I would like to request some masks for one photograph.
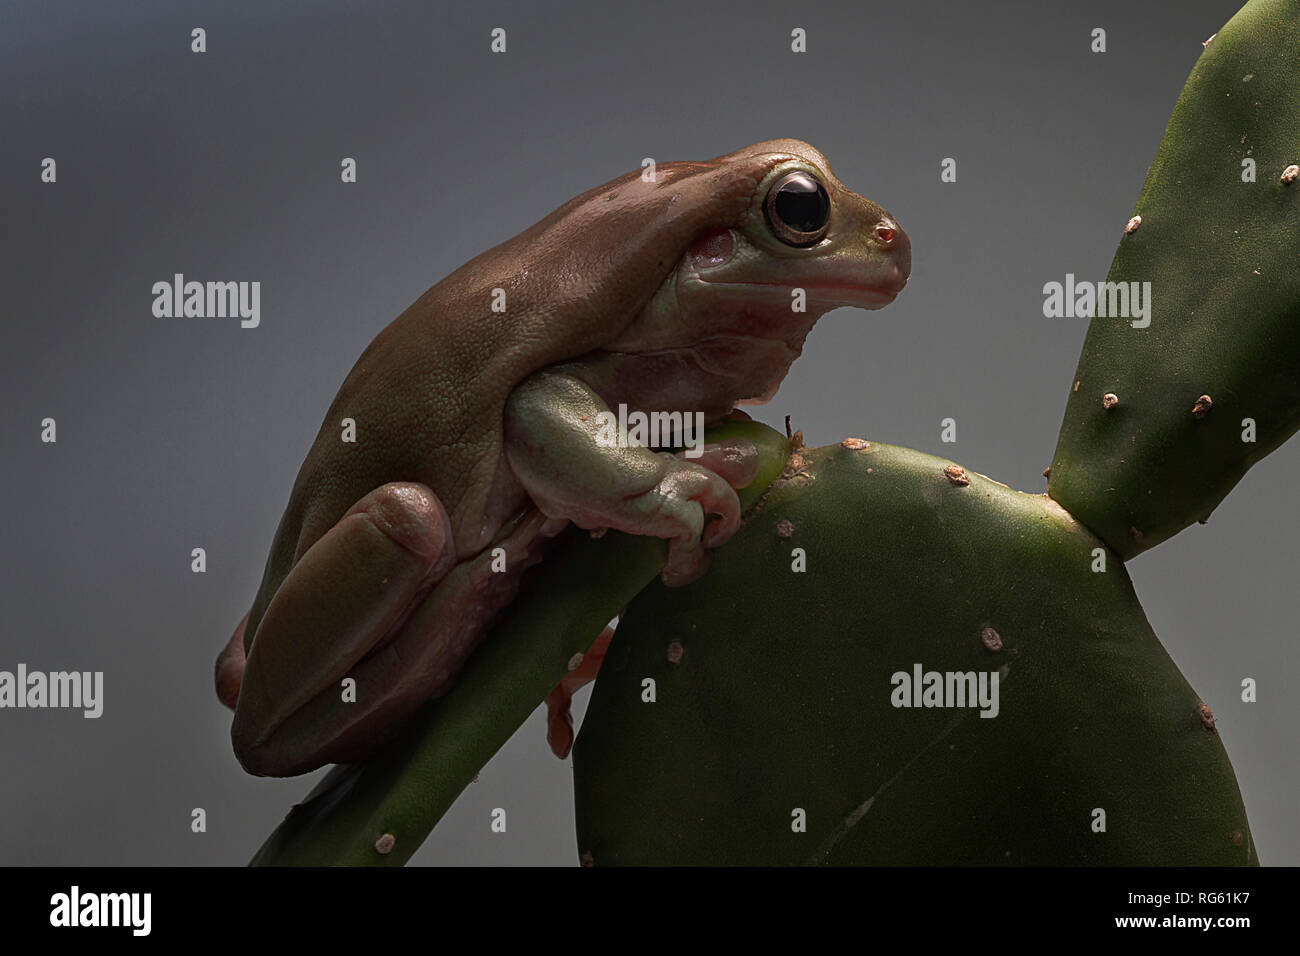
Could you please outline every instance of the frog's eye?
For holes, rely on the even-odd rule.
[[[782,242],[795,247],[811,246],[821,240],[829,227],[830,201],[825,187],[811,174],[802,170],[794,170],[780,177],[771,187],[765,200],[764,209],[769,226],[775,236]]]

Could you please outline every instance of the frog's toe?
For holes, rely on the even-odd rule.
[[[684,451],[677,455],[716,474],[723,479],[734,489],[744,488],[755,479],[759,466],[759,453],[753,442],[747,439],[734,438],[704,445],[701,456],[693,458],[687,457]]]
[[[569,755],[574,739],[571,701],[577,690],[595,680],[609,644],[614,634],[614,627],[607,626],[584,654],[578,663],[547,696],[547,740],[550,748],[557,758],[564,759]]]
[[[661,581],[668,587],[680,587],[699,579],[706,573],[712,556],[698,537],[683,536],[683,537],[669,539],[668,557],[661,574]]]
[[[236,706],[245,665],[245,654],[243,640],[248,618],[247,612],[235,630],[233,636],[217,658],[215,669],[215,683],[219,701],[233,711]]]
[[[707,483],[704,487],[692,500],[698,502],[705,516],[716,515],[716,519],[708,523],[702,530],[702,547],[707,548],[717,547],[729,540],[740,527],[741,511],[739,499],[733,487],[722,480],[716,479]]]

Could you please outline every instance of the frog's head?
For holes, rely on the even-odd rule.
[[[906,284],[910,270],[910,241],[893,216],[873,202],[851,191],[836,178],[823,154],[799,139],[765,141],[711,161],[718,164],[738,161],[764,170],[739,221],[718,224],[697,235],[655,297],[609,348],[630,353],[687,348],[708,356],[711,366],[726,358],[729,379],[745,379],[738,399],[765,400],[774,392],[815,321],[826,312],[843,305],[875,310],[889,304]],[[743,364],[750,370],[739,376]]]
[[[758,183],[743,221],[731,227],[712,229],[694,240],[678,270],[677,285],[680,302],[686,306],[722,295],[735,304],[776,305],[789,312],[795,288],[804,290],[809,312],[818,315],[841,305],[877,310],[892,301],[905,285],[910,272],[910,241],[895,219],[877,204],[849,190],[835,176],[823,154],[802,141],[787,139],[760,143],[717,160],[723,162],[767,154],[773,161],[767,174]]]

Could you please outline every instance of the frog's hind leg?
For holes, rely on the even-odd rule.
[[[547,740],[551,750],[560,760],[567,757],[574,741],[571,701],[577,690],[595,680],[615,630],[614,626],[606,626],[591,646],[583,655],[578,665],[565,676],[546,698],[547,714]]]
[[[429,487],[408,481],[383,485],[363,497],[302,555],[278,588],[256,628],[245,662],[242,658],[243,624],[218,662],[218,693],[225,699],[238,694],[231,734],[237,756],[248,771],[263,775],[293,775],[339,759],[339,738],[379,717],[390,703],[380,694],[357,688],[352,700],[344,683],[374,651],[395,640],[412,612],[457,562],[451,527],[444,506]],[[408,699],[416,693],[400,667],[385,667],[386,675]]]

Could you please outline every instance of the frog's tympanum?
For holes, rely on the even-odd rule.
[[[217,662],[217,693],[234,711],[232,738],[238,759],[252,774],[290,775],[367,756],[422,703],[445,692],[469,654],[517,593],[522,572],[542,558],[549,539],[570,523],[668,539],[665,584],[683,584],[704,573],[710,552],[734,534],[740,519],[736,490],[754,478],[758,455],[747,441],[705,445],[697,458],[607,439],[608,411],[668,412],[712,424],[741,404],[772,397],[818,317],[835,307],[881,308],[903,288],[910,270],[910,242],[891,215],[838,182],[822,154],[799,140],[762,142],[710,161],[659,164],[652,177],[633,172],[571,200],[513,239],[482,253],[433,286],[373,340],[344,382],[298,475],[251,608]],[[355,701],[340,690],[345,677],[355,679]],[[355,441],[344,441],[344,418],[354,421]]]

